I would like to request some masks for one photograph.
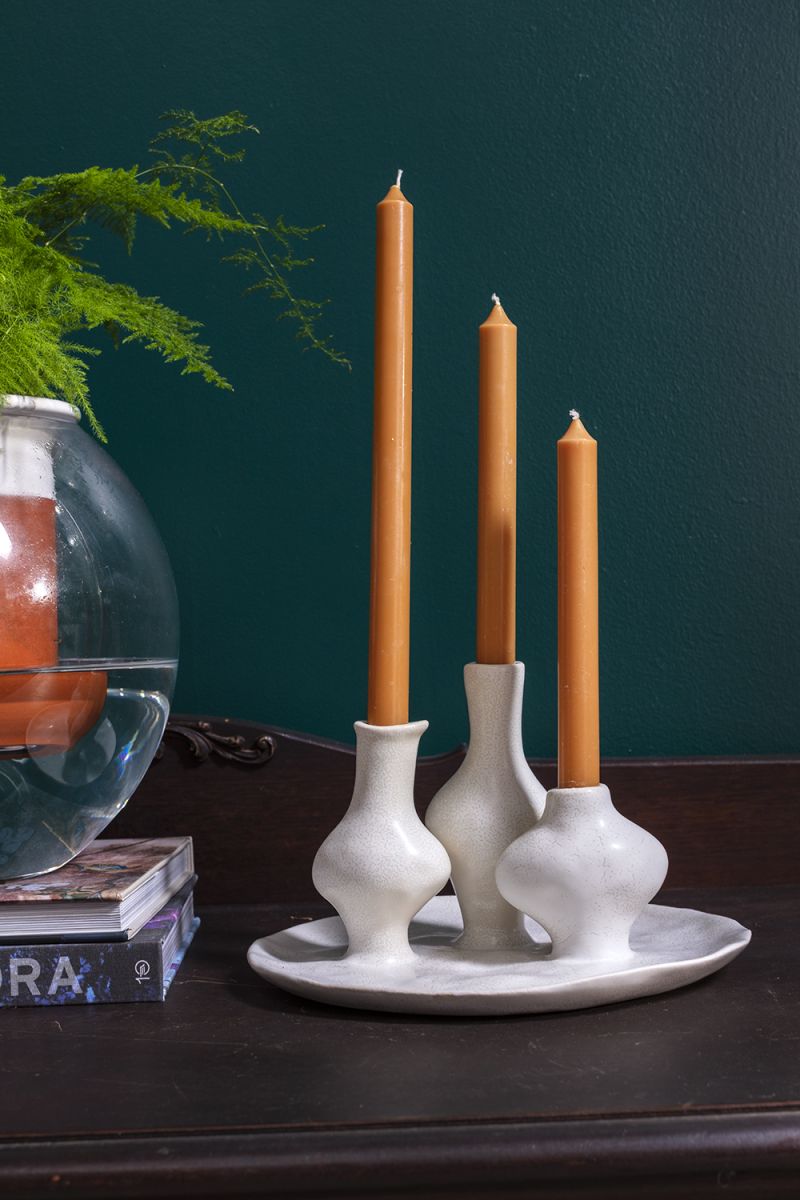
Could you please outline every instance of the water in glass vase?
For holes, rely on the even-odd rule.
[[[127,803],[148,768],[165,728],[177,670],[176,659],[107,659],[63,662],[56,666],[0,671],[0,880],[55,870],[79,853]]]

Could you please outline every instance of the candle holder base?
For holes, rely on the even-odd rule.
[[[532,945],[521,950],[481,951],[462,949],[456,944],[464,928],[455,896],[438,896],[428,902],[411,923],[409,936],[413,952],[411,960],[378,968],[363,959],[347,956],[348,939],[342,921],[336,916],[301,924],[252,943],[247,961],[258,974],[287,992],[333,1005],[392,1012],[452,1016],[490,1016],[575,1010],[623,1001],[673,990],[708,976],[735,958],[750,941],[750,932],[731,918],[685,909],[648,904],[634,922],[630,937],[630,953],[623,959],[608,961],[551,956],[552,944],[541,926],[527,917],[525,923]]]

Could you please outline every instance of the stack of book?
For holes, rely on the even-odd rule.
[[[152,839],[98,839],[64,867],[43,876],[0,883],[0,1006],[43,1005],[163,1000],[199,924],[193,910],[194,867],[191,837]]]

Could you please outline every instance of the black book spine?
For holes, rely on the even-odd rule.
[[[162,1001],[199,922],[194,917],[192,897],[194,877],[185,884],[147,925],[128,941],[58,943],[0,946],[0,1007],[39,1006],[116,1002]]]
[[[164,982],[160,939],[143,941],[17,946],[0,948],[0,1007],[36,1005],[41,1006],[115,1002],[156,1001],[164,998]]]

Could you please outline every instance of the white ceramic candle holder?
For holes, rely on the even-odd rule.
[[[417,744],[426,723],[388,727],[358,724],[356,785],[348,813],[322,846],[313,865],[315,886],[336,906],[341,916],[306,922],[255,941],[247,952],[250,964],[264,979],[303,997],[356,1008],[438,1015],[496,1015],[572,1010],[666,992],[706,977],[734,959],[750,941],[749,930],[723,916],[647,903],[663,882],[668,859],[660,842],[615,811],[606,787],[553,789],[547,794],[543,817],[499,854],[494,877],[503,903],[525,914],[521,938],[519,923],[509,924],[486,881],[487,868],[513,821],[503,807],[502,796],[510,796],[517,811],[521,794],[538,810],[539,797],[522,770],[509,716],[519,698],[521,671],[506,671],[505,689],[495,680],[494,691],[469,683],[473,765],[458,772],[453,788],[441,791],[431,823],[453,847],[453,873],[471,927],[467,936],[456,896],[435,895],[452,871],[446,850],[415,816],[412,791]],[[481,763],[486,773],[482,795],[490,798],[492,817],[484,826],[477,817]],[[484,733],[496,745],[478,753]],[[485,695],[495,695],[494,720],[482,712],[494,710]],[[468,843],[477,859],[470,871]],[[497,944],[498,928],[507,944]]]
[[[437,793],[426,812],[426,824],[446,848],[452,864],[452,879],[464,922],[464,931],[457,944],[463,949],[490,950],[513,949],[532,944],[521,912],[502,897],[495,882],[495,870],[500,856],[515,839],[532,828],[543,812],[546,793],[525,760],[521,727],[525,664],[481,664],[472,662],[463,668],[470,723],[470,739],[465,759],[451,779]]]
[[[632,957],[630,934],[634,923],[664,882],[668,864],[667,853],[657,839],[615,810],[608,787],[601,784],[591,787],[558,788],[548,791],[543,815],[537,826],[513,842],[500,858],[495,872],[498,889],[508,902],[540,923],[551,935],[554,957],[591,960],[598,962],[624,962]]]
[[[347,957],[367,960],[375,966],[382,967],[414,962],[407,930],[414,915],[445,885],[451,872],[449,857],[440,842],[426,828],[415,811],[413,790],[418,743],[429,723],[419,722],[381,727],[357,721],[356,775],[353,795],[346,815],[321,846],[314,860],[312,876],[316,889],[337,909],[348,935]]]

